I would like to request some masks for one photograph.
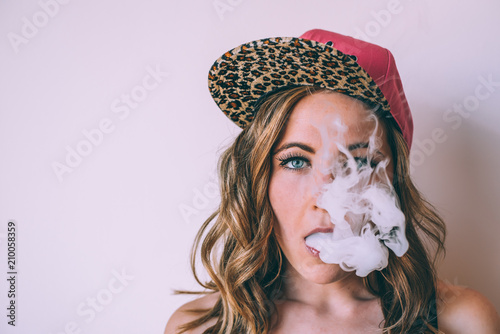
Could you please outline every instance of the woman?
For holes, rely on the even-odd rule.
[[[201,283],[194,270],[195,252],[192,259],[194,275],[207,291],[205,296],[184,305],[176,311],[167,324],[166,333],[500,333],[500,325],[495,309],[483,296],[471,290],[447,285],[437,280],[434,264],[437,254],[443,250],[445,224],[418,192],[410,179],[408,159],[413,130],[411,115],[392,55],[386,50],[375,45],[326,31],[312,30],[298,38],[273,38],[247,43],[226,53],[216,61],[209,74],[209,86],[215,101],[231,120],[244,129],[220,158],[221,202],[219,209],[204,223],[194,245],[201,245],[201,261],[211,277],[211,282]],[[381,198],[388,200],[378,207]]]

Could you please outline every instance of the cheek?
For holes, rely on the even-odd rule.
[[[394,172],[394,164],[392,160],[391,161],[386,168],[386,172],[389,179],[391,183],[391,185],[393,184]]]
[[[281,171],[271,175],[268,192],[271,206],[276,218],[275,225],[275,229],[277,233],[286,233],[286,226],[291,226],[299,223],[301,218],[304,214],[309,196],[310,190],[308,187],[308,178],[306,177],[297,175],[293,172],[281,172]]]
[[[286,221],[285,213],[287,212],[287,208],[293,200],[288,195],[292,193],[291,185],[280,175],[273,174],[270,180],[269,189],[269,198],[271,206],[277,220],[275,223],[276,228],[279,228],[279,222]]]
[[[283,213],[286,208],[292,207],[303,200],[303,195],[304,189],[303,182],[298,178],[290,177],[287,173],[279,172],[271,177],[269,188],[269,196],[272,207],[276,214]]]
[[[296,222],[297,216],[295,211],[300,201],[297,197],[298,192],[295,185],[287,180],[287,176],[282,173],[277,173],[271,176],[268,193],[271,206],[275,217],[274,224],[274,233],[280,247],[288,256],[289,243],[286,241],[291,239]]]
[[[376,180],[385,184],[389,182],[391,186],[393,186],[394,170],[394,162],[392,158],[392,155],[389,150],[389,152],[384,152],[385,155],[389,157],[389,162],[385,168],[384,171],[385,171],[385,175],[380,175],[380,179]]]
[[[386,167],[382,170],[376,173],[374,171],[372,178],[372,182],[377,183],[386,184],[389,182],[391,186],[393,186],[393,182],[394,172],[393,173],[394,167],[392,161],[390,161]]]

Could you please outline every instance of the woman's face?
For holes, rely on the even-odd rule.
[[[271,153],[272,157],[272,171],[269,186],[269,199],[276,218],[274,231],[280,246],[290,266],[306,280],[322,284],[336,281],[350,274],[342,271],[338,265],[323,263],[316,252],[305,244],[305,238],[315,232],[332,232],[335,227],[330,221],[330,217],[327,211],[317,206],[317,199],[322,185],[332,180],[332,174],[328,168],[335,161],[341,160],[347,156],[338,149],[344,146],[357,161],[364,161],[369,152],[367,145],[372,134],[378,138],[379,146],[372,158],[375,162],[391,158],[391,151],[381,125],[376,128],[374,119],[367,116],[371,113],[362,102],[339,93],[322,92],[307,96],[296,105],[289,118],[283,134]],[[386,166],[389,175],[392,175],[392,162]]]

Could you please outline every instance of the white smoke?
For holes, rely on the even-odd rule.
[[[408,249],[408,243],[405,234],[405,217],[399,206],[398,200],[389,178],[386,173],[386,168],[389,163],[389,158],[380,159],[376,158],[380,143],[376,136],[378,123],[374,115],[375,128],[368,141],[368,148],[364,151],[366,156],[360,157],[354,157],[345,145],[348,127],[337,119],[335,123],[335,136],[332,141],[331,133],[326,131],[324,127],[319,126],[323,141],[323,156],[332,151],[332,144],[340,152],[332,164],[323,168],[321,173],[331,173],[333,181],[322,186],[317,202],[318,207],[325,209],[329,213],[334,229],[332,233],[316,233],[306,237],[306,244],[319,251],[319,257],[323,262],[338,264],[344,271],[356,271],[356,275],[364,277],[374,270],[381,270],[388,265],[389,248],[398,256],[402,256]]]

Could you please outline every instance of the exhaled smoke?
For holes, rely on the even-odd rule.
[[[376,138],[377,128],[377,120],[372,117],[375,129],[367,142],[367,147],[357,151],[349,148],[345,138],[348,137],[348,127],[336,120],[335,124],[335,135],[333,139],[331,133],[320,126],[318,128],[322,134],[323,146],[323,154],[327,161],[328,152],[332,153],[332,147],[336,147],[339,153],[331,164],[326,169],[322,168],[322,173],[332,173],[333,181],[322,186],[317,202],[318,207],[325,209],[329,213],[334,229],[332,233],[316,233],[306,237],[306,244],[319,251],[320,258],[323,262],[338,264],[344,271],[356,271],[356,275],[364,277],[374,270],[381,270],[388,265],[389,248],[398,256],[402,256],[408,249],[408,243],[405,234],[405,217],[399,206],[398,200],[389,178],[386,173],[386,168],[389,163],[389,157],[382,158],[379,153],[380,140]],[[363,153],[353,155],[351,151]]]

